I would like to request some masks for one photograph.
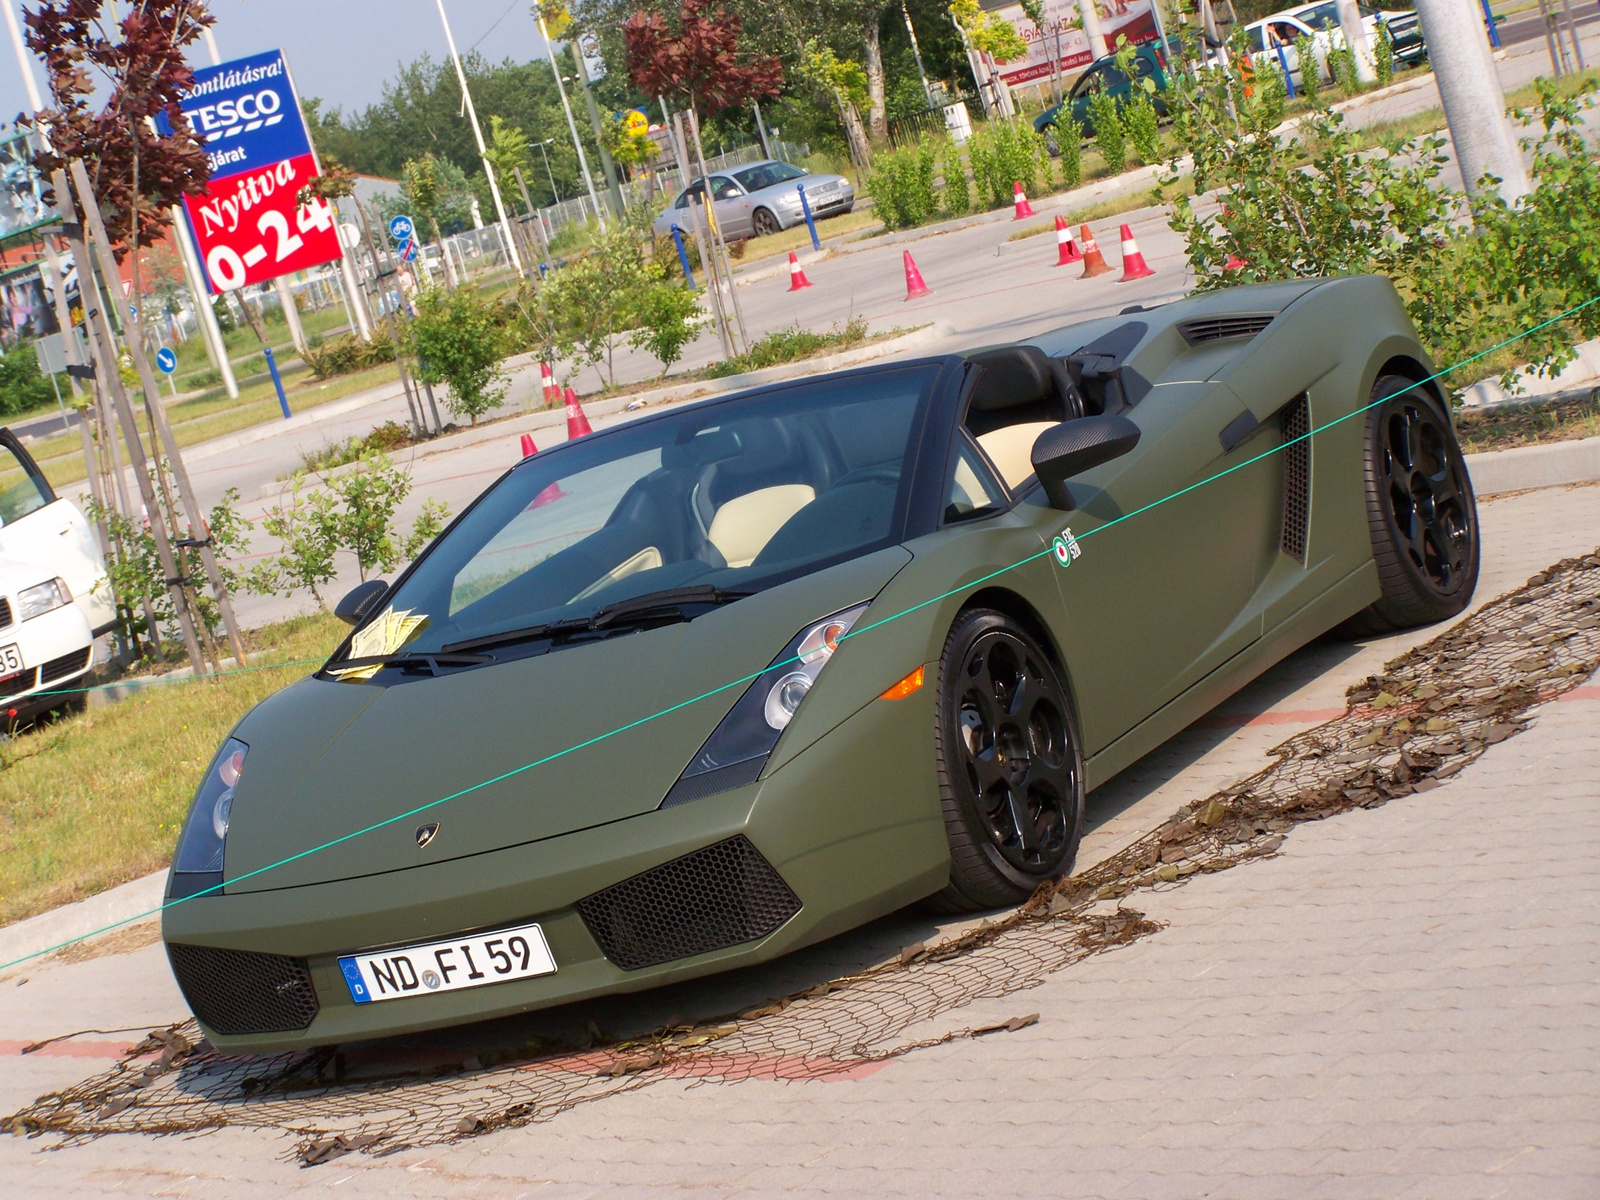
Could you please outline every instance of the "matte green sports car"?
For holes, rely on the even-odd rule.
[[[1477,581],[1476,506],[1448,411],[1396,293],[1382,278],[1344,278],[1244,287],[1066,327],[1028,343],[814,377],[650,415],[532,456],[501,476],[393,585],[363,584],[340,607],[357,628],[320,671],[263,702],[237,725],[203,780],[174,859],[162,929],[177,980],[208,1035],[223,1049],[266,1050],[420,1030],[662,984],[771,958],[920,900],[957,912],[1013,904],[1072,866],[1089,789],[1111,777],[1297,647],[1343,622],[1371,632],[1442,619],[1464,608]]]

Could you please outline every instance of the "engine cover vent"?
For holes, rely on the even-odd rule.
[[[1277,314],[1228,314],[1213,317],[1199,318],[1179,323],[1177,328],[1189,345],[1194,346],[1217,341],[1252,339],[1262,332],[1275,318]]]
[[[740,834],[633,876],[578,901],[577,909],[591,935],[611,962],[628,971],[755,941],[776,930],[800,910],[802,902],[747,838]]]

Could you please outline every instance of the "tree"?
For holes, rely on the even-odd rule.
[[[491,119],[491,137],[485,153],[503,189],[511,185],[516,177],[514,173],[518,168],[526,170],[530,164],[529,142],[526,132],[495,114]]]
[[[453,414],[467,416],[474,426],[478,417],[501,405],[508,381],[501,365],[502,328],[492,307],[468,289],[448,293],[431,288],[417,297],[416,314],[408,332],[409,349],[420,359],[420,375],[426,382],[448,384],[451,392],[446,402]]]
[[[648,96],[670,96],[688,104],[699,115],[709,115],[755,98],[776,96],[784,78],[781,61],[773,55],[738,55],[743,26],[741,17],[720,7],[711,8],[712,0],[681,0],[675,25],[659,14],[643,11],[632,14],[623,25],[628,73],[634,85]]]
[[[974,49],[999,62],[1006,62],[1026,56],[1027,46],[1010,21],[996,17],[980,8],[978,0],[955,0],[948,9]]]
[[[814,39],[805,45],[799,73],[815,87],[833,99],[838,108],[854,160],[864,169],[872,159],[857,107],[868,99],[866,74],[860,65],[848,59],[840,58],[831,47]]]
[[[41,0],[38,9],[25,12],[28,46],[43,58],[54,105],[21,122],[48,129],[51,149],[35,154],[35,165],[47,176],[75,159],[83,160],[119,261],[142,242],[156,240],[170,223],[170,208],[187,195],[202,195],[211,176],[207,157],[178,104],[194,78],[183,53],[213,21],[202,0],[141,0],[118,19],[102,0]],[[164,116],[171,132],[161,134],[154,120]],[[92,103],[103,92],[105,105],[96,113]]]

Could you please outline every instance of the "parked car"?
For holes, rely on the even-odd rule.
[[[849,180],[838,174],[815,174],[781,161],[767,160],[712,173],[709,178],[716,219],[725,238],[736,239],[773,234],[803,222],[804,216],[798,188],[803,184],[813,217],[835,216],[852,211],[856,192]],[[682,191],[653,223],[656,236],[668,237],[674,224],[689,234],[694,229],[694,219],[689,210],[693,196],[704,197],[707,180],[701,179]]]
[[[1279,68],[1278,47],[1282,47],[1295,87],[1301,86],[1301,74],[1294,48],[1299,37],[1310,37],[1316,52],[1322,79],[1332,78],[1327,63],[1328,51],[1345,46],[1346,42],[1334,0],[1320,0],[1267,16],[1244,26],[1250,52],[1258,68]],[[1360,5],[1359,10],[1369,41],[1375,43],[1379,37],[1389,37],[1398,65],[1412,66],[1426,58],[1427,52],[1419,20],[1415,11],[1387,12]]]
[[[273,1052],[435,1028],[644,989],[769,960],[927,898],[945,913],[1013,905],[1073,868],[1089,790],[1120,772],[1295,649],[1346,621],[1369,634],[1447,619],[1470,603],[1480,566],[1476,508],[1448,402],[1393,284],[1380,277],[1338,277],[1236,287],[1061,327],[1024,342],[789,381],[633,419],[529,457],[508,469],[394,582],[366,581],[337,606],[354,629],[323,666],[245,714],[206,768],[176,848],[161,925],[175,977],[204,1032],[224,1054]]]
[[[1068,111],[1087,137],[1094,135],[1090,104],[1091,96],[1102,91],[1109,92],[1120,108],[1131,100],[1133,86],[1145,87],[1145,79],[1153,83],[1152,101],[1159,118],[1168,114],[1164,96],[1169,84],[1167,54],[1153,42],[1137,46],[1132,62],[1132,74],[1123,71],[1112,54],[1098,59],[1079,76],[1067,97],[1059,104],[1046,109],[1034,119],[1034,129],[1046,134],[1057,126],[1062,110]]]
[[[12,431],[0,428],[0,725],[9,730],[55,707],[82,708],[83,695],[62,696],[92,665],[94,638],[114,625],[115,613],[104,563],[94,531],[72,500],[59,497]]]

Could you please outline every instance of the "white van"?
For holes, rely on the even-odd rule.
[[[82,693],[69,692],[92,665],[94,638],[114,626],[115,610],[103,558],[92,526],[72,501],[58,496],[12,431],[0,428],[0,727],[8,731],[47,709],[62,706],[81,707]]]
[[[1279,67],[1278,47],[1283,47],[1283,61],[1288,64],[1291,78],[1297,89],[1303,86],[1294,44],[1301,37],[1310,38],[1319,64],[1319,73],[1323,79],[1331,79],[1328,64],[1328,51],[1345,46],[1346,42],[1334,0],[1319,0],[1315,3],[1293,7],[1247,24],[1245,28],[1250,54],[1258,69]],[[1395,48],[1397,60],[1407,66],[1426,55],[1415,12],[1386,13],[1359,4],[1358,11],[1370,45],[1376,46],[1378,38],[1388,36]]]

